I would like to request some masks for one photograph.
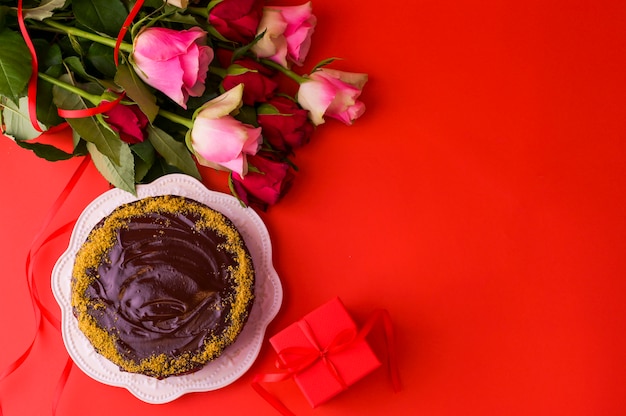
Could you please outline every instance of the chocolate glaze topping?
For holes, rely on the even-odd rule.
[[[186,373],[201,367],[206,359],[218,354],[228,344],[235,340],[232,333],[227,333],[234,322],[232,309],[243,297],[237,295],[241,278],[233,276],[233,271],[240,267],[242,259],[232,247],[232,238],[219,227],[198,225],[206,222],[205,211],[194,209],[180,212],[179,208],[147,212],[130,216],[123,226],[114,226],[111,235],[114,240],[108,244],[97,264],[84,268],[88,283],[80,297],[87,302],[76,301],[75,313],[80,316],[80,305],[85,303],[84,313],[94,320],[85,320],[112,335],[108,342],[113,341],[117,351],[114,358],[122,368],[140,366],[139,372],[158,377]],[[237,319],[246,321],[251,305],[251,292],[243,313],[241,305],[237,307]],[[181,366],[179,360],[175,366],[171,361],[178,357],[190,358],[189,362]],[[158,362],[167,370],[141,364],[151,360]],[[217,212],[231,231],[236,231],[228,219]],[[107,226],[105,217],[93,230]],[[99,336],[94,336],[96,349],[101,351],[108,348],[97,346]],[[249,254],[243,245],[245,260],[249,260]],[[214,348],[214,352],[206,354],[206,348]],[[186,204],[197,202],[186,200]],[[128,367],[123,363],[134,363]],[[209,346],[217,340],[217,345]]]

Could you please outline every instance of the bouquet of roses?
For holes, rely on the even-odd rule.
[[[136,184],[149,182],[166,173],[181,172],[201,179],[198,165],[227,171],[230,190],[244,203],[266,207],[277,202],[288,188],[295,167],[290,160],[295,150],[308,142],[315,128],[331,116],[349,125],[366,110],[359,97],[368,75],[327,68],[333,59],[323,60],[307,74],[298,74],[293,68],[302,66],[309,50],[316,22],[310,2],[296,6],[272,6],[261,0],[134,0],[0,0],[0,117],[3,135],[51,162],[89,154],[100,173],[114,186],[134,193]],[[71,148],[44,142],[41,138],[63,129],[71,129]]]

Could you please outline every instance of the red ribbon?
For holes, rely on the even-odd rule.
[[[321,360],[332,375],[337,379],[344,389],[347,387],[345,382],[340,375],[330,358],[333,354],[351,347],[353,343],[364,340],[371,331],[376,323],[381,322],[383,326],[386,343],[387,357],[387,367],[394,392],[401,390],[401,385],[393,336],[393,328],[389,313],[384,308],[374,312],[359,331],[347,329],[338,333],[328,345],[324,347],[319,345],[308,323],[304,320],[299,321],[298,325],[313,347],[287,347],[277,353],[279,359],[276,363],[276,367],[285,371],[280,373],[257,374],[253,379],[251,387],[284,416],[294,416],[294,414],[277,398],[262,387],[260,383],[280,382],[286,380],[316,364]]]
[[[38,69],[38,60],[35,49],[26,27],[23,12],[23,0],[18,0],[17,16],[21,34],[29,50],[31,57],[31,73],[28,84],[28,110],[30,122],[35,130],[41,133],[43,132],[36,117],[36,106]],[[104,102],[93,108],[74,110],[56,109],[60,117],[67,118],[80,118],[94,116],[110,110],[117,105],[121,101],[125,94],[123,92],[116,100],[109,102]],[[125,26],[120,31],[114,52],[116,66],[119,47],[126,31],[127,27]],[[135,5],[126,20],[131,21],[139,11],[144,0],[140,0]],[[63,127],[63,125],[53,127],[49,130],[55,130]]]
[[[86,156],[77,168],[70,179],[57,198],[48,213],[39,231],[33,239],[26,258],[25,267],[28,287],[36,322],[36,331],[30,344],[24,352],[13,362],[0,372],[0,383],[22,365],[30,354],[39,334],[43,329],[42,315],[56,330],[61,331],[61,322],[41,301],[34,276],[33,265],[40,250],[48,243],[72,230],[76,220],[71,221],[57,228],[41,241],[45,231],[66,201],[90,162],[90,157]],[[54,414],[63,389],[73,365],[72,359],[68,358],[53,398],[52,413]],[[0,416],[3,414],[0,401]]]
[[[139,12],[145,0],[137,0],[123,24],[119,32],[117,37],[116,42],[114,49],[114,61],[116,66],[120,65],[119,64],[119,52],[122,41],[125,36],[130,25],[136,16]]]
[[[104,101],[97,106],[92,108],[81,109],[73,110],[57,108],[58,115],[64,118],[81,118],[93,116],[107,112],[114,108],[124,98],[125,94],[123,91],[114,101]]]
[[[31,56],[31,60],[32,72],[29,80],[28,89],[28,108],[30,121],[34,129],[39,132],[43,131],[40,127],[36,115],[36,102],[37,88],[38,66],[38,62],[34,46],[28,34],[23,15],[23,0],[18,0],[17,13],[18,22],[21,33],[28,48]]]

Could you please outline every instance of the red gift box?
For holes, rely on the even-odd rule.
[[[289,326],[271,338],[270,342],[285,367],[297,366],[299,361],[305,361],[299,365],[306,365],[308,356],[318,358],[323,350],[328,349],[325,359],[318,359],[310,366],[294,374],[294,379],[313,408],[320,405],[336,395],[380,366],[380,362],[364,338],[352,340],[349,344],[341,343],[344,337],[348,341],[358,333],[357,327],[339,298],[335,298],[305,316],[299,321]]]
[[[278,410],[285,414],[292,414],[286,407],[258,384],[262,382],[277,382],[293,377],[312,407],[316,407],[335,396],[380,366],[380,362],[365,339],[375,323],[382,319],[387,340],[389,367],[394,390],[399,390],[399,380],[392,347],[392,331],[389,317],[385,310],[376,311],[359,330],[339,298],[334,298],[270,338],[270,342],[278,356],[277,367],[285,371],[281,373],[265,374],[256,376],[253,382],[253,387]]]

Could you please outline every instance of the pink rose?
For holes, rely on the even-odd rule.
[[[313,125],[308,119],[308,111],[301,108],[293,101],[287,98],[278,96],[271,99],[266,103],[262,104],[257,111],[257,120],[262,129],[263,138],[274,148],[283,151],[289,151],[305,144],[309,141],[314,129]]]
[[[256,32],[262,13],[263,1],[259,0],[223,0],[209,10],[209,16],[208,21],[216,30],[220,34],[227,39],[236,42],[244,44],[250,43],[256,37]]]
[[[145,82],[163,93],[185,109],[189,96],[201,96],[205,89],[205,82],[209,65],[213,58],[213,50],[206,45],[207,33],[197,27],[179,31],[164,28],[150,27],[141,31],[134,41],[134,48],[132,56],[132,62],[139,77]]]
[[[364,113],[365,109],[364,103],[357,100],[368,78],[367,74],[353,73],[323,68],[312,73],[307,80],[300,85],[297,97],[298,101],[303,108],[308,110],[310,118],[315,125],[323,124],[325,115],[339,120],[349,125]]]
[[[267,67],[251,59],[246,58],[236,61],[227,68],[227,75],[223,78],[222,85],[226,91],[239,84],[244,84],[243,99],[244,104],[249,105],[253,105],[258,102],[265,102],[274,93],[278,86],[277,82],[272,79],[273,71]]]
[[[262,17],[258,28],[258,34],[266,31],[262,39],[253,46],[252,50],[259,58],[267,58],[285,67],[292,63],[302,65],[311,46],[311,39],[316,23],[316,18],[312,13],[311,2],[298,6],[286,6],[282,7],[274,6],[264,8]]]
[[[244,178],[236,174],[233,174],[233,187],[238,197],[247,205],[254,205],[264,210],[270,205],[277,203],[290,187],[292,177],[289,172],[289,167],[286,163],[274,161],[257,155],[249,158],[249,163],[257,169],[253,172],[249,172]]]
[[[248,171],[247,156],[256,154],[262,142],[261,129],[241,122],[235,119],[231,114],[235,114],[242,105],[243,84],[239,85],[203,105],[195,117],[191,131],[188,138],[189,146],[195,155],[199,164],[217,169],[231,170],[243,177]]]
[[[118,104],[110,110],[104,113],[105,120],[110,127],[120,135],[121,140],[129,144],[133,144],[143,142],[147,136],[147,132],[146,128],[148,124],[148,118],[140,109],[137,105],[126,105]]]

